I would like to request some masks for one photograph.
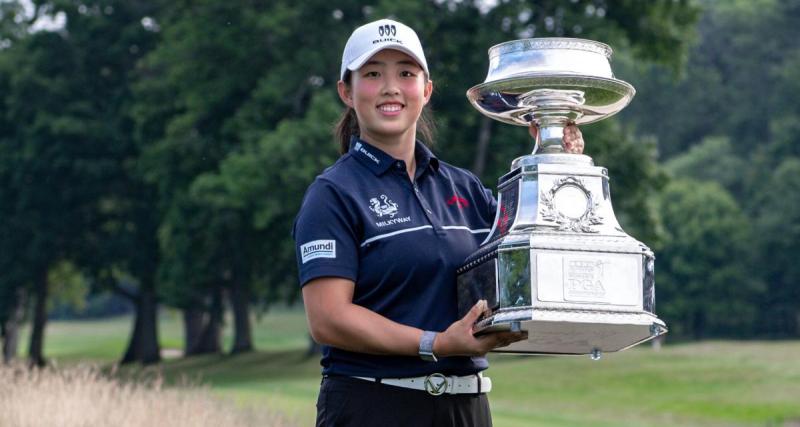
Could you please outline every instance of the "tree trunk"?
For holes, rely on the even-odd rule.
[[[234,316],[234,341],[230,353],[234,354],[252,351],[253,349],[250,319],[249,316],[249,290],[238,280],[231,281],[230,296],[230,301]]]
[[[43,353],[43,346],[44,334],[47,318],[48,276],[46,268],[41,271],[34,284],[33,297],[34,295],[34,304],[33,321],[29,346],[29,364],[32,366],[45,366],[46,362]]]
[[[16,356],[19,342],[19,328],[24,320],[25,308],[27,304],[27,295],[25,289],[21,287],[15,291],[14,300],[10,306],[14,308],[10,312],[8,318],[2,326],[2,344],[3,362],[6,364],[10,363]]]
[[[136,311],[133,331],[126,351],[121,361],[123,364],[135,362],[140,362],[144,364],[150,364],[160,362],[160,349],[158,341],[157,324],[157,301],[154,284],[150,280],[140,286],[139,294],[135,301],[136,307]]]
[[[486,164],[486,154],[491,134],[492,119],[488,117],[483,116],[481,120],[477,144],[477,150],[472,170],[475,175],[479,177],[483,174]]]
[[[217,353],[221,352],[221,333],[223,309],[222,304],[222,290],[220,286],[215,286],[212,292],[210,310],[208,318],[195,354]]]
[[[199,304],[183,309],[184,331],[184,335],[185,339],[184,344],[184,355],[188,356],[196,354],[200,342],[204,327],[204,312]]]

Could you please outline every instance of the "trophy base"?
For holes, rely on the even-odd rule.
[[[476,335],[504,331],[524,331],[528,333],[528,338],[505,347],[497,348],[493,352],[506,353],[576,355],[622,351],[668,332],[664,322],[649,313],[590,313],[578,311],[568,312],[558,310],[522,309],[520,310],[502,310],[476,324]]]

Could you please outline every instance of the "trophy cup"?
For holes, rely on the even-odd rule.
[[[654,254],[647,246],[625,233],[616,220],[611,203],[607,169],[594,165],[589,155],[564,153],[562,146],[563,129],[568,123],[583,124],[601,120],[622,110],[636,93],[632,85],[614,78],[610,65],[611,48],[605,44],[587,40],[563,38],[537,38],[511,41],[494,46],[489,51],[490,64],[486,81],[468,90],[467,96],[474,107],[485,115],[505,123],[524,126],[536,123],[540,131],[533,153],[513,160],[510,172],[499,179],[497,214],[489,236],[458,270],[458,306],[462,316],[480,299],[486,299],[492,313],[475,324],[476,334],[498,331],[527,331],[528,339],[494,350],[499,352],[549,354],[589,354],[596,360],[603,353],[623,350],[666,333],[666,324],[655,315],[654,273]]]

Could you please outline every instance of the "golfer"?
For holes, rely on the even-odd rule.
[[[486,352],[525,338],[524,333],[501,332],[475,337],[472,332],[473,324],[487,309],[485,301],[480,301],[460,320],[457,313],[456,270],[487,236],[495,216],[496,201],[473,173],[439,160],[418,137],[431,144],[432,127],[424,112],[434,88],[421,44],[415,31],[400,22],[384,19],[356,28],[344,48],[337,93],[346,107],[336,131],[342,157],[318,176],[307,190],[293,229],[304,302],[311,334],[322,346],[322,381],[317,406],[317,426],[490,426],[492,422],[487,397],[492,388],[491,380],[481,373],[488,367]],[[584,144],[577,129],[571,126],[565,133],[565,149],[572,152],[581,152]]]

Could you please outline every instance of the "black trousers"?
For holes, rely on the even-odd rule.
[[[333,376],[323,378],[317,404],[317,427],[404,427],[408,426],[421,427],[483,427],[492,425],[490,410],[486,394],[464,394],[432,396],[425,391],[402,388],[354,378]]]

